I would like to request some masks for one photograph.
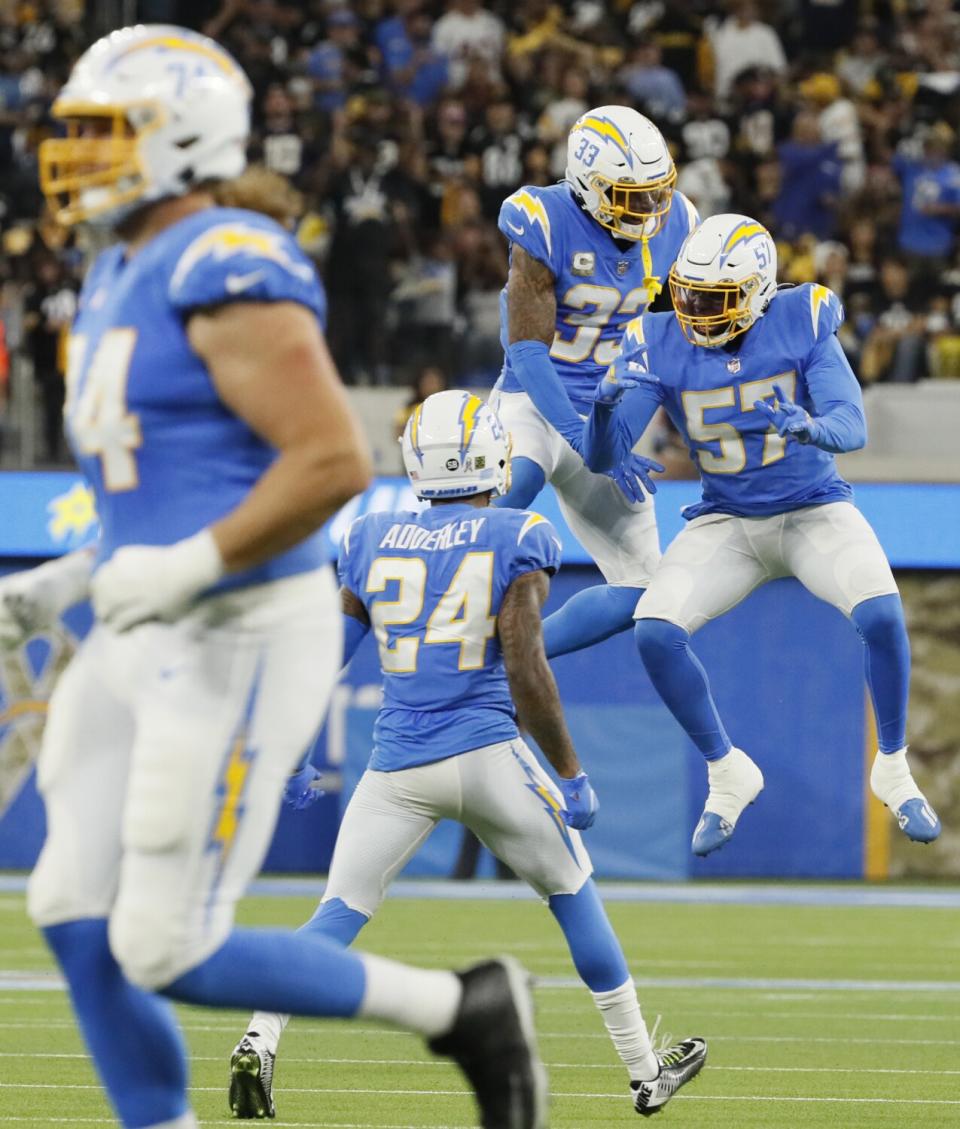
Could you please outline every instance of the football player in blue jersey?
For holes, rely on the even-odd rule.
[[[341,623],[337,592],[317,531],[323,521],[369,482],[369,458],[322,337],[324,296],[312,265],[283,227],[255,213],[215,207],[211,189],[244,169],[251,92],[247,78],[228,54],[206,38],[174,26],[124,28],[97,42],[79,60],[52,108],[67,136],[45,142],[40,154],[43,188],[64,223],[87,221],[114,230],[120,240],[97,258],[84,285],[69,350],[67,431],[94,494],[103,530],[95,554],[80,554],[9,581],[0,588],[0,634],[8,645],[90,592],[97,620],[53,694],[38,771],[48,834],[29,886],[29,908],[63,970],[80,1027],[119,1122],[132,1129],[194,1129],[182,1039],[166,997],[218,1007],[268,1007],[324,1016],[373,1016],[418,1032],[463,1065],[477,1094],[485,1127],[542,1126],[545,1082],[534,1043],[530,994],[518,964],[493,960],[458,975],[354,955],[321,936],[234,928],[234,906],[264,859],[287,782],[318,728],[340,665]]]
[[[510,493],[498,504],[527,508],[547,480],[552,483],[569,526],[594,560],[607,583],[581,591],[546,622],[544,632],[548,657],[590,645],[630,626],[636,602],[656,568],[660,554],[653,503],[643,495],[656,491],[648,471],[663,467],[629,452],[611,471],[613,478],[592,473],[581,457],[582,419],[589,411],[596,386],[616,355],[625,325],[650,304],[662,288],[681,244],[698,219],[692,203],[675,190],[676,170],[664,138],[649,120],[626,106],[602,106],[585,113],[569,131],[566,180],[550,187],[524,187],[503,201],[498,224],[510,243],[510,274],[501,298],[501,338],[507,357],[492,401],[514,440],[514,481]]]
[[[669,277],[675,312],[640,316],[626,330],[622,354],[601,383],[584,435],[584,458],[596,470],[612,466],[636,443],[661,404],[684,439],[700,471],[703,499],[683,512],[689,523],[671,544],[636,610],[636,641],[652,683],[708,762],[709,796],[693,837],[693,852],[705,856],[728,840],[742,811],[764,787],[762,773],[745,752],[733,746],[717,712],[704,670],[688,644],[691,633],[741,602],[756,586],[789,575],[851,619],[866,645],[866,670],[878,724],[879,748],[871,774],[871,789],[896,815],[902,829],[913,841],[930,842],[940,834],[940,823],[914,781],[906,760],[906,722],[910,658],[909,643],[896,582],[873,530],[852,503],[852,489],[837,471],[834,454],[863,447],[867,437],[860,389],[835,334],[844,317],[838,298],[823,285],[776,288],[776,248],[766,228],[747,216],[719,214],[703,222],[685,242]]]
[[[344,539],[339,562],[347,658],[370,629],[376,637],[384,680],[383,703],[376,720],[372,758],[344,813],[323,901],[303,930],[349,944],[378,909],[392,881],[442,818],[463,822],[546,901],[564,933],[575,964],[591,993],[629,1075],[633,1105],[643,1115],[654,1113],[704,1065],[707,1047],[701,1038],[687,1039],[659,1055],[653,1050],[623,953],[591,879],[591,863],[578,832],[594,823],[598,802],[571,742],[542,642],[540,612],[561,553],[551,524],[535,513],[490,507],[490,500],[508,489],[510,466],[508,436],[493,410],[469,393],[448,390],[429,397],[409,419],[403,438],[403,457],[414,491],[431,505],[423,511],[368,514],[355,520]],[[285,1015],[256,1014],[233,1056],[233,1106],[273,1111],[270,1082]],[[560,778],[558,791],[519,735],[518,719],[535,739]]]

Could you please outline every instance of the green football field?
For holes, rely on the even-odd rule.
[[[676,1037],[702,1033],[709,1041],[709,1060],[702,1074],[671,1103],[655,1124],[703,1129],[799,1129],[960,1128],[960,913],[956,896],[935,908],[842,905],[692,904],[649,901],[611,903],[610,914],[627,949],[648,1023]],[[585,990],[575,982],[561,936],[546,910],[533,900],[397,899],[389,902],[362,938],[365,948],[401,959],[446,967],[505,950],[516,954],[537,976],[538,1027],[552,1087],[551,1126],[573,1129],[640,1123],[626,1098],[626,1080]],[[277,1125],[322,1126],[328,1129],[402,1129],[473,1126],[472,1103],[453,1067],[428,1055],[416,1038],[372,1025],[295,1020],[285,1035],[277,1070]],[[14,1126],[111,1125],[110,1117],[42,942],[25,918],[22,894],[0,894],[0,1124]],[[245,1023],[242,1015],[185,1008],[179,1010],[192,1053],[194,1103],[204,1125],[232,1124],[226,1103],[227,1059]],[[268,896],[248,899],[241,919],[254,924],[299,924],[313,910],[313,898]]]

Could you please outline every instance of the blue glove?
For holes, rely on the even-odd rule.
[[[585,830],[592,826],[599,808],[599,800],[590,783],[586,772],[582,771],[572,779],[560,778],[559,783],[565,802],[565,810],[561,813],[565,824],[578,830]]]
[[[285,787],[283,798],[284,803],[295,810],[303,810],[313,805],[325,793],[318,787],[313,787],[314,782],[321,778],[321,773],[309,762],[290,776]]]
[[[619,402],[625,392],[629,389],[637,387],[639,381],[634,378],[618,374],[616,365],[611,365],[607,372],[598,385],[595,394],[595,400],[600,404],[611,406]]]
[[[799,405],[789,399],[778,384],[774,384],[775,399],[772,404],[764,399],[754,401],[754,408],[767,418],[781,437],[792,436],[802,444],[817,443],[823,436],[822,426]]]
[[[657,485],[650,476],[650,472],[663,472],[665,467],[657,461],[632,453],[619,466],[608,472],[629,502],[638,503],[644,500],[644,488],[649,495],[657,493]]]

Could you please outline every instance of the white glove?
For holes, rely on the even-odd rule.
[[[87,550],[80,550],[41,565],[0,579],[0,650],[14,650],[39,631],[53,626],[65,610],[88,596],[94,554]]]
[[[97,619],[116,631],[122,632],[150,620],[172,620],[183,614],[200,593],[214,584],[224,575],[225,567],[214,537],[208,528],[197,534],[168,546],[128,546],[120,548],[94,574],[91,583],[91,594]]]

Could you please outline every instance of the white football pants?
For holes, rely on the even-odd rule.
[[[362,776],[343,816],[323,900],[338,898],[353,909],[372,917],[392,882],[441,819],[449,818],[468,826],[489,849],[543,897],[576,893],[589,878],[593,868],[578,831],[566,827],[558,810],[563,806],[558,790],[519,737],[410,769],[388,772],[368,770]]]
[[[596,563],[608,584],[629,587],[646,587],[655,571],[661,556],[653,502],[649,497],[639,504],[629,503],[611,477],[591,472],[581,458],[539,412],[525,393],[502,392],[495,390],[489,399],[512,439],[512,457],[526,457],[539,465],[556,491],[561,510],[574,535]]]
[[[60,679],[52,698],[38,769],[38,784],[46,805],[48,836],[29,884],[29,914],[40,927],[87,917],[109,917],[111,947],[129,980],[151,989],[163,986],[219,949],[232,927],[235,904],[258,871],[271,841],[286,780],[321,725],[342,653],[340,604],[331,570],[325,569],[205,599],[175,624],[150,623],[119,635],[97,624]]]

